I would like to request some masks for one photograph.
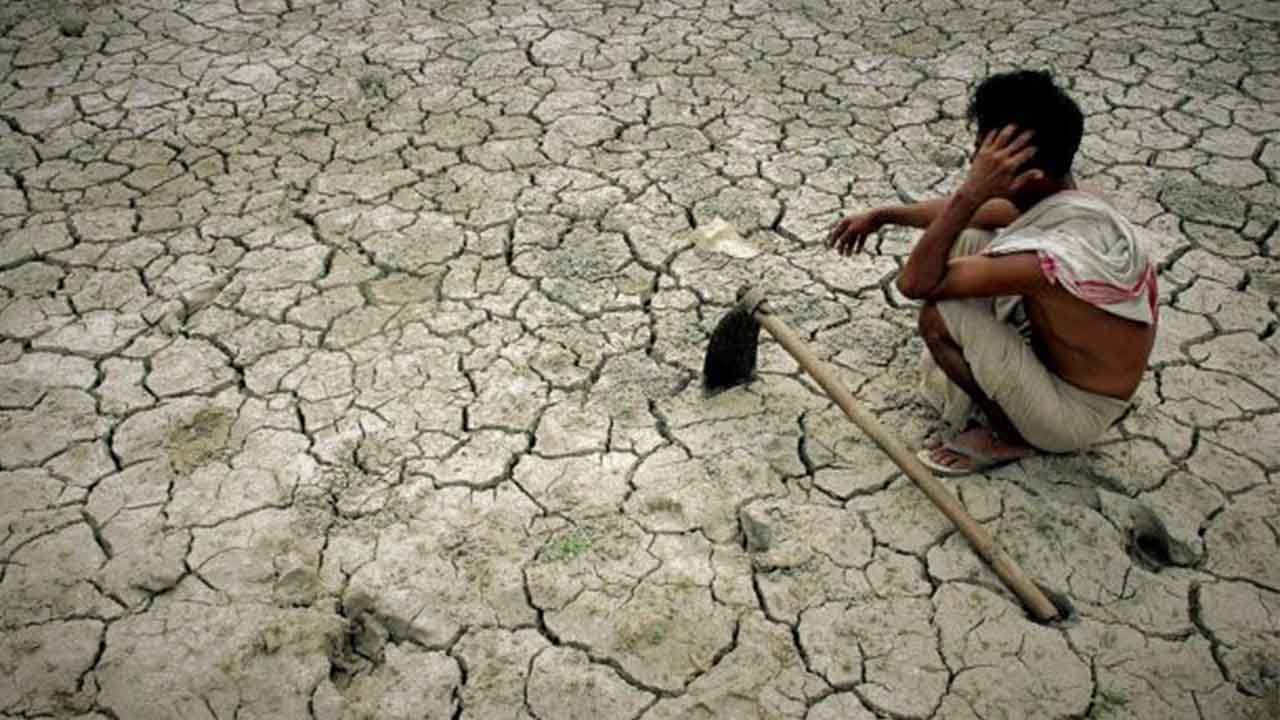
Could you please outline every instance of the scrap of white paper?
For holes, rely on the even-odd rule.
[[[735,258],[748,259],[755,257],[760,251],[756,246],[741,236],[735,227],[721,217],[716,217],[712,221],[693,230],[691,234],[693,240],[699,249],[725,254]]]

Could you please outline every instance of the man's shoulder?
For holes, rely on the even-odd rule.
[[[1110,201],[1107,197],[1097,192],[1080,189],[1066,189],[1058,192],[1044,199],[1037,207],[1042,206],[1047,211],[1069,211],[1082,216],[1094,216],[1124,220],[1123,216]]]
[[[1135,226],[1104,197],[1090,192],[1075,189],[1061,191],[1044,199],[1028,210],[999,234],[996,247],[1007,243],[1047,237],[1054,233],[1063,233],[1088,240],[1105,240],[1110,242],[1117,238],[1130,239],[1135,235]]]

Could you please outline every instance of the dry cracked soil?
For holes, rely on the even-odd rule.
[[[1280,4],[1263,0],[828,0],[465,0],[5,0],[0,22],[0,718],[625,719],[1113,718],[1223,720],[1280,718],[1280,349],[1276,298],[1280,285]],[[913,235],[886,230],[869,257],[835,258],[821,240],[841,213],[944,194],[961,178],[972,137],[963,110],[976,79],[1011,67],[1052,67],[1088,115],[1078,173],[1138,223],[1160,262],[1162,320],[1157,351],[1131,411],[1088,453],[1034,459],[949,485],[1031,575],[1071,603],[1069,622],[1036,625],[921,494],[767,341],[754,384],[705,399],[698,376],[709,331],[745,282],[762,282],[775,305],[898,436],[917,443],[931,420],[915,396],[914,308],[890,286]],[[744,236],[733,254],[710,251],[690,233],[723,217]]]

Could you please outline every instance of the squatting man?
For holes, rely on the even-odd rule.
[[[1091,445],[1123,414],[1146,369],[1157,327],[1157,285],[1153,263],[1130,223],[1100,197],[1077,188],[1070,170],[1084,130],[1081,109],[1045,72],[1019,71],[987,77],[975,90],[966,113],[978,132],[967,178],[950,197],[911,205],[878,208],[840,220],[828,239],[843,256],[864,250],[869,235],[889,224],[925,229],[895,281],[904,296],[923,301],[917,324],[927,349],[921,362],[923,395],[940,411],[949,428],[926,439],[918,457],[936,473],[962,476],[1043,451],[1069,452]]]

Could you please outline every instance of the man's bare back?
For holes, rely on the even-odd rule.
[[[1032,348],[1048,370],[1072,385],[1086,391],[1125,400],[1131,398],[1144,374],[1155,341],[1156,323],[1144,324],[1111,314],[1076,297],[1059,286],[1054,285],[1032,296],[1024,296],[1023,301],[1031,327]]]

